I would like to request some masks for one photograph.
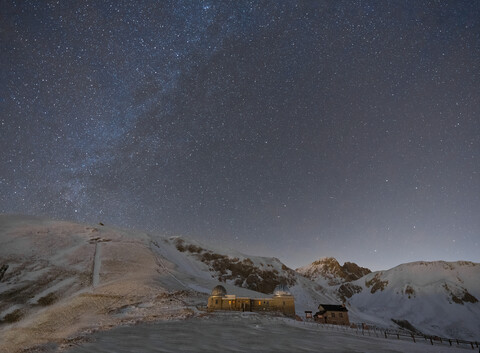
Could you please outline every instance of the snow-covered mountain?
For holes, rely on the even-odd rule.
[[[403,264],[386,271],[371,272],[370,270],[348,262],[341,266],[335,258],[324,258],[296,270],[300,274],[325,287],[327,291],[346,303],[351,321],[364,322],[386,328],[394,322],[402,328],[427,334],[470,339],[478,339],[480,328],[480,264],[465,261],[451,262],[440,261],[432,262],[418,262]]]
[[[277,284],[286,283],[295,297],[296,312],[301,317],[306,309],[315,311],[319,303],[335,303],[346,302],[351,320],[386,327],[402,326],[435,335],[478,340],[480,329],[480,264],[465,262],[448,263],[444,262],[403,264],[387,271],[374,272],[351,263],[340,264],[330,257],[293,271],[276,258],[245,255],[234,250],[217,249],[180,237],[165,238],[135,231],[127,231],[99,224],[94,226],[67,222],[53,221],[31,217],[0,215],[0,352],[8,352],[52,341],[68,342],[82,333],[127,323],[194,316],[201,314],[196,307],[205,305],[211,289],[220,283],[232,294],[254,297],[270,295]]]
[[[325,257],[310,264],[296,269],[297,272],[310,279],[320,284],[332,286],[346,282],[350,282],[358,279],[372,272],[367,268],[361,267],[354,263],[349,262],[345,262],[342,267],[334,257]]]
[[[351,316],[360,321],[367,321],[373,317],[382,326],[386,325],[393,320],[427,334],[478,339],[480,331],[480,270],[480,264],[462,261],[454,262],[437,261],[433,262],[415,262],[400,265],[390,270],[371,273],[360,279],[347,284],[351,288],[350,295],[345,295],[348,307],[351,308]]]

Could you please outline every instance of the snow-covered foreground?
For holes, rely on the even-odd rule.
[[[332,352],[446,352],[451,353],[473,351],[468,347],[458,347],[441,345],[437,342],[433,347],[429,342],[421,341],[413,342],[404,340],[386,339],[381,336],[363,336],[359,333],[323,327],[314,323],[299,322],[289,319],[279,318],[249,313],[243,314],[228,313],[220,314],[186,320],[162,322],[154,324],[144,324],[128,327],[121,327],[108,331],[94,334],[90,341],[73,348],[68,353],[108,353],[177,352],[317,352],[321,351]]]
[[[313,281],[286,267],[279,259],[241,254],[235,250],[215,249],[177,237],[166,238],[135,231],[122,230],[100,224],[95,226],[40,219],[32,217],[0,215],[0,353],[16,353],[68,344],[92,332],[99,331],[98,352],[103,346],[112,353],[135,342],[146,347],[142,350],[131,347],[125,351],[152,351],[156,347],[164,347],[166,351],[191,350],[221,351],[231,344],[237,350],[282,350],[286,351],[317,350],[322,347],[327,351],[357,351],[353,347],[361,347],[359,351],[428,351],[431,346],[376,338],[368,339],[345,333],[314,331],[308,324],[257,315],[245,316],[216,314],[203,317],[205,313],[197,308],[205,306],[212,288],[221,283],[230,294],[255,298],[272,294],[275,285],[285,281],[294,295],[297,315],[303,318],[305,310],[315,311],[319,303],[340,303],[338,284],[330,286],[321,279]],[[391,319],[403,320],[402,325],[413,324],[417,330],[432,335],[477,341],[480,325],[480,281],[480,264],[463,262],[451,263],[440,262],[430,263],[419,262],[401,265],[393,269],[369,274],[353,282],[343,283],[354,294],[346,300],[351,322],[395,330],[399,327]],[[155,326],[134,326],[114,329],[118,327],[142,322],[160,322]],[[110,347],[106,342],[111,338],[116,346]],[[124,337],[131,337],[125,343],[117,344]],[[186,336],[190,343],[184,347]]]

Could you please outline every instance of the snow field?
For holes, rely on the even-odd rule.
[[[472,348],[438,345],[431,346],[429,342],[422,342],[414,343],[410,341],[358,335],[351,331],[346,332],[328,328],[324,328],[319,325],[299,322],[289,319],[275,318],[257,314],[224,314],[220,313],[201,318],[197,318],[181,321],[160,322],[153,324],[128,327],[120,327],[107,332],[103,332],[94,334],[91,341],[69,349],[67,353],[85,353],[89,352],[106,353],[121,353],[134,352],[138,353],[171,352],[331,352],[370,352],[393,353],[407,352],[416,353],[445,353],[468,352]]]

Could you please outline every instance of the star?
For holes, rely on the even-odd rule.
[[[87,2],[2,2],[0,100],[0,213],[30,214],[94,224],[101,222],[163,235],[185,235],[195,239],[268,256],[285,253],[288,266],[296,268],[321,257],[333,256],[347,244],[341,255],[373,269],[384,269],[406,261],[425,260],[420,253],[410,254],[408,241],[414,232],[418,248],[427,248],[432,259],[457,260],[444,246],[461,237],[471,242],[454,242],[460,258],[480,261],[471,240],[478,238],[480,206],[478,94],[480,90],[479,2],[347,2],[162,1],[142,0],[135,3],[109,0]],[[372,259],[372,249],[383,254]]]

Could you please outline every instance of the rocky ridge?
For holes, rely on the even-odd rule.
[[[350,262],[345,262],[342,266],[334,257],[325,257],[310,264],[296,269],[296,272],[313,281],[319,280],[323,279],[327,281],[328,285],[333,286],[348,282],[352,282],[372,272],[370,269],[358,266],[357,264]]]
[[[189,253],[206,265],[214,278],[221,282],[233,282],[234,286],[245,288],[266,294],[272,294],[275,288],[282,283],[291,286],[296,285],[295,272],[282,263],[277,258],[272,258],[271,263],[255,263],[249,258],[232,257],[224,254],[220,254],[191,243],[180,237],[175,237],[170,239],[175,245],[178,251]]]

